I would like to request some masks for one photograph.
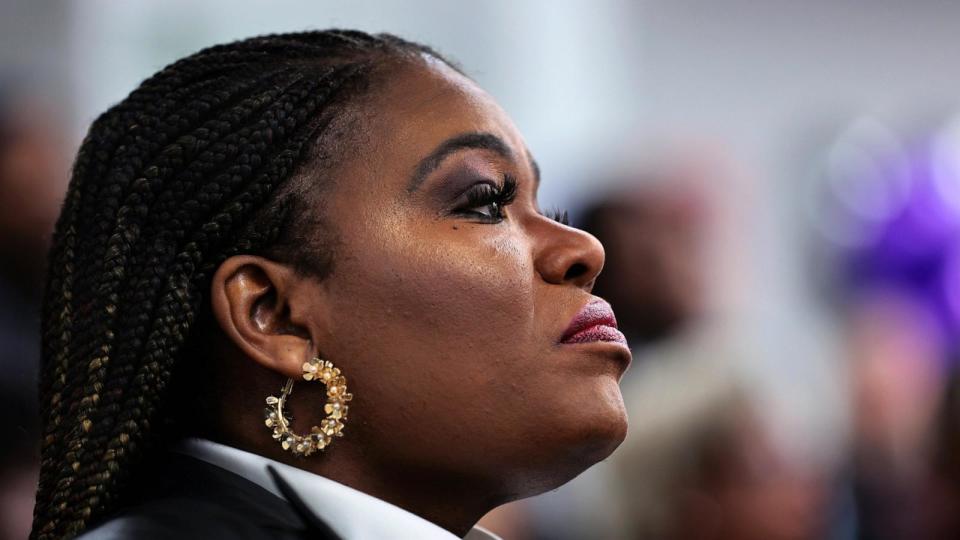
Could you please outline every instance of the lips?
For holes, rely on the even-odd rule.
[[[575,316],[561,338],[560,342],[566,344],[572,344],[596,342],[612,342],[627,345],[626,337],[618,330],[616,319],[610,305],[601,299],[597,298],[586,304]]]

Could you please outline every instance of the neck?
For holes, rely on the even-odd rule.
[[[489,500],[485,501],[477,494],[486,493],[467,482],[460,482],[445,478],[433,471],[422,470],[415,472],[410,469],[403,470],[397,469],[375,472],[373,468],[357,464],[336,463],[342,460],[331,459],[330,461],[307,469],[316,473],[390,503],[419,516],[449,531],[459,537],[464,537],[479,519],[498,504]]]

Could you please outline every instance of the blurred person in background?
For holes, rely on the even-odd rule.
[[[36,417],[36,372],[40,356],[39,309],[44,262],[51,234],[67,179],[66,154],[54,115],[41,104],[24,97],[20,91],[9,90],[0,93],[0,361],[0,422],[5,428],[5,434],[0,440],[0,539],[23,539],[29,533],[37,478],[39,429]]]
[[[642,348],[664,342],[699,323],[706,308],[705,243],[711,240],[708,233],[715,203],[705,185],[712,168],[705,156],[686,156],[682,162],[666,159],[661,163],[641,166],[629,179],[612,182],[613,187],[579,212],[578,224],[602,240],[607,254],[604,275],[597,280],[597,293],[620,306],[623,314],[618,316],[618,323],[631,340],[634,347]]]
[[[954,370],[949,376],[944,394],[937,412],[932,443],[931,468],[931,482],[929,488],[933,496],[933,500],[930,510],[930,529],[941,538],[955,538],[960,536],[960,372]]]
[[[57,135],[57,125],[51,114],[41,105],[11,94],[0,95],[0,262],[0,349],[6,368],[0,376],[5,381],[30,385],[35,379],[36,362],[39,357],[39,305],[45,258],[51,234],[66,185],[67,169],[64,148]]]
[[[814,539],[822,536],[826,488],[822,471],[803,463],[787,452],[766,423],[770,419],[759,414],[741,368],[749,353],[734,331],[724,328],[709,306],[718,266],[709,256],[729,218],[719,188],[729,189],[734,170],[724,157],[691,150],[682,160],[668,161],[638,174],[635,179],[609,194],[584,213],[583,227],[602,240],[607,250],[607,263],[596,289],[617,307],[620,326],[633,340],[636,365],[625,381],[624,392],[631,429],[621,451],[610,459],[615,470],[614,501],[620,514],[614,538],[703,539]]]
[[[848,335],[851,359],[852,394],[854,413],[852,487],[858,539],[951,538],[933,534],[930,511],[936,510],[935,494],[929,491],[933,477],[933,454],[936,441],[936,414],[944,395],[946,379],[938,364],[942,360],[933,344],[937,341],[929,334],[928,316],[903,298],[883,295],[880,291],[872,291],[869,298],[859,298],[850,315]]]
[[[639,535],[634,538],[654,537],[681,540],[819,540],[827,537],[827,471],[803,464],[782,447],[752,403],[744,398],[719,405],[697,437],[687,441],[688,445],[675,451],[686,455],[689,465],[672,492],[666,493],[675,497],[668,519],[660,533],[648,536]]]

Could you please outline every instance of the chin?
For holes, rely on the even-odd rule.
[[[628,420],[624,404],[618,386],[614,394],[596,402],[594,410],[585,410],[580,428],[571,441],[571,447],[580,449],[574,454],[581,456],[583,464],[583,470],[610,456],[626,438],[628,426]]]
[[[517,498],[533,496],[562,486],[592,466],[610,456],[626,438],[628,425],[627,416],[618,385],[605,386],[590,406],[575,406],[571,410],[569,400],[556,418],[562,421],[550,426],[551,437],[538,439],[541,445],[537,450],[539,467],[526,477],[530,480],[521,488],[522,494]]]
[[[568,425],[578,428],[571,432],[568,439],[572,448],[583,447],[585,456],[593,456],[593,461],[587,467],[609,456],[623,441],[627,435],[628,420],[618,378],[607,376],[599,376],[593,384],[584,386],[587,390],[586,394],[577,400],[576,407],[568,414],[574,421]]]

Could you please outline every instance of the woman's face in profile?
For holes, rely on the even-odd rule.
[[[510,492],[521,496],[555,487],[611,453],[626,435],[626,418],[618,383],[631,358],[626,345],[612,341],[571,344],[560,341],[574,317],[591,300],[590,289],[604,262],[603,249],[595,238],[541,215],[536,200],[538,170],[516,127],[490,96],[468,79],[440,63],[400,67],[364,106],[372,112],[351,158],[335,169],[324,215],[336,233],[333,274],[318,283],[312,312],[321,337],[317,345],[323,356],[343,368],[355,397],[346,434],[330,451],[346,451],[350,445],[372,462],[412,470],[469,474],[483,481],[511,481]],[[490,198],[507,183],[517,184],[514,200],[502,206]]]

